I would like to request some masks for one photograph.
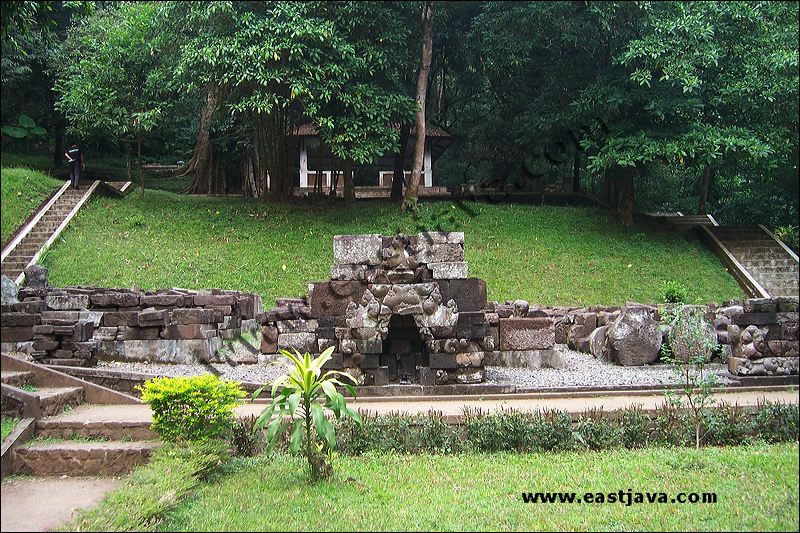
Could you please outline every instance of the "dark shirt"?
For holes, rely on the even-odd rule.
[[[70,164],[80,164],[81,153],[79,147],[70,147],[66,152],[73,161],[69,161]]]

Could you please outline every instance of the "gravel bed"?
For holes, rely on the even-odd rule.
[[[590,354],[578,352],[559,346],[566,366],[562,369],[537,369],[494,367],[486,367],[486,383],[511,384],[523,387],[543,388],[593,386],[633,386],[671,384],[678,383],[678,378],[670,365],[658,365],[638,367],[625,367],[598,360]],[[706,368],[717,374],[719,383],[730,383],[727,366],[723,364],[711,364]]]
[[[227,363],[195,364],[170,364],[135,362],[106,362],[100,361],[97,366],[106,369],[120,371],[143,373],[165,377],[185,377],[210,373],[217,374],[220,378],[255,383],[266,383],[278,377],[286,372],[286,367],[282,364],[273,365],[261,364],[240,364],[235,366]]]

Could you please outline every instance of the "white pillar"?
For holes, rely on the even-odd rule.
[[[432,160],[430,148],[430,144],[426,142],[425,150],[424,155],[424,186],[428,187],[432,187]]]
[[[299,160],[300,187],[303,188],[308,187],[308,154],[306,144],[304,139],[301,139],[300,148],[300,162]]]

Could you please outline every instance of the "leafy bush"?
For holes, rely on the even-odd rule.
[[[391,415],[363,418],[361,425],[345,419],[337,424],[338,450],[351,455],[359,455],[367,451],[382,453],[415,453],[448,454],[455,453],[463,449],[458,430],[447,423],[441,414],[433,411],[424,415],[410,416]]]
[[[693,428],[690,424],[690,419],[687,413],[672,405],[668,404],[657,410],[654,419],[654,431],[652,439],[655,442],[662,445],[679,446],[686,446],[692,439]]]
[[[663,283],[662,293],[664,302],[668,304],[680,304],[687,303],[689,298],[688,290],[682,283],[672,280],[670,280]]]
[[[603,417],[602,409],[599,411],[589,411],[581,415],[574,429],[576,441],[580,447],[592,450],[612,449],[621,446],[623,442],[623,433],[619,421]]]
[[[532,451],[566,451],[576,449],[577,443],[572,428],[572,416],[568,413],[556,410],[546,410],[533,416],[534,424],[532,429],[533,437],[533,447]]]
[[[781,226],[775,229],[774,234],[790,248],[796,252],[800,249],[798,243],[800,238],[798,226]]]
[[[797,404],[793,404],[773,403],[769,402],[759,406],[754,422],[754,433],[760,439],[770,443],[783,442],[794,442],[798,441],[799,435],[798,422],[800,418],[800,411]]]
[[[725,446],[745,444],[750,443],[753,430],[753,423],[748,413],[739,407],[723,404],[714,409],[705,410],[702,433],[703,444],[715,446]]]
[[[274,447],[285,430],[292,428],[289,448],[292,453],[297,453],[303,447],[312,480],[330,477],[332,473],[333,451],[336,447],[336,429],[325,416],[325,410],[332,412],[336,419],[349,418],[361,423],[361,416],[347,406],[343,395],[336,390],[335,385],[343,386],[355,397],[355,389],[352,384],[342,382],[339,378],[346,379],[355,384],[355,378],[344,372],[333,370],[322,373],[322,368],[331,358],[334,347],[329,347],[314,360],[308,352],[303,355],[283,350],[279,352],[295,365],[290,372],[274,379],[271,390],[272,402],[260,415],[256,422],[256,429],[268,428],[266,438],[270,447]],[[252,395],[256,397],[262,392],[260,388]]]
[[[251,457],[257,455],[263,451],[265,447],[265,439],[263,433],[255,427],[256,421],[256,417],[252,415],[247,417],[242,417],[236,420],[232,429],[232,443],[238,456]]]
[[[638,407],[633,407],[624,410],[620,419],[622,444],[627,448],[632,449],[646,447],[651,442],[650,429],[650,418]]]
[[[487,415],[479,412],[465,412],[466,423],[468,434],[468,441],[475,450],[488,452],[501,451],[527,451],[533,448],[533,415],[518,412],[511,410],[502,410],[496,413]]]
[[[149,404],[153,413],[152,428],[165,440],[174,442],[181,441],[195,441],[227,437],[234,424],[234,408],[245,394],[237,382],[220,379],[210,373],[197,376],[169,378],[155,378],[147,381],[138,389],[142,391],[142,400]]]

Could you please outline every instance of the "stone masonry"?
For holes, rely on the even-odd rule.
[[[281,349],[296,349],[317,354],[331,346],[335,348],[331,367],[347,370],[365,384],[381,385],[393,381],[403,383],[418,382],[424,385],[481,382],[484,378],[484,367],[487,361],[526,361],[526,355],[535,355],[541,366],[558,366],[564,364],[553,348],[555,334],[552,318],[530,318],[522,313],[500,318],[487,298],[486,285],[482,279],[468,277],[468,266],[464,259],[464,234],[457,232],[429,232],[413,236],[351,235],[334,237],[331,281],[309,283],[308,299],[282,299],[274,309],[258,316],[262,326],[261,353],[272,354]],[[502,351],[515,353],[509,357],[498,356]]]
[[[217,290],[199,291],[176,289],[152,292],[127,289],[24,287],[19,290],[19,302],[3,305],[1,335],[4,350],[27,350],[34,358],[43,363],[76,366],[92,366],[98,359],[109,360],[188,363],[215,361],[223,340],[239,337],[243,327],[258,328],[253,317],[262,310],[260,297],[256,294]]]

